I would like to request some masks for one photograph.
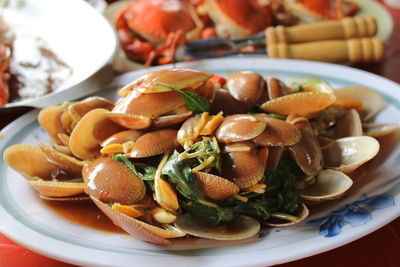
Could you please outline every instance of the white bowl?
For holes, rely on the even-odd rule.
[[[114,56],[118,45],[115,31],[101,14],[84,1],[80,0],[24,0],[22,6],[18,7],[16,1],[10,0],[10,5],[2,10],[4,19],[11,29],[20,27],[30,34],[41,37],[53,52],[72,69],[72,74],[56,91],[40,97],[9,103],[4,107],[28,106],[43,107],[82,97],[102,89],[104,84],[111,80],[114,76],[109,64]]]

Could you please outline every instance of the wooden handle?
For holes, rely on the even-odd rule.
[[[383,56],[384,50],[382,41],[376,38],[355,38],[357,39],[341,40],[332,40],[294,44],[288,44],[284,43],[272,44],[267,46],[267,53],[270,58],[286,58],[310,60],[337,63],[351,62],[352,63],[362,63],[377,62],[381,60]]]
[[[335,40],[357,38],[376,36],[377,28],[376,20],[372,17],[368,16],[363,17],[347,17],[341,20],[329,20],[289,27],[280,26],[267,28],[265,32],[266,34],[266,41],[267,45],[279,43],[298,43],[325,40]]]

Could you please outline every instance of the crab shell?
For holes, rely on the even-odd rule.
[[[150,1],[146,0],[136,0],[138,1],[133,1],[121,11],[125,18],[126,22],[131,30],[137,33],[152,44],[160,44],[164,43],[168,35],[168,34],[179,31],[186,33],[197,27],[193,19],[193,13],[190,9],[191,7],[185,1],[177,0],[154,0]]]
[[[269,10],[259,5],[257,1],[249,0],[238,0],[234,1],[230,0],[206,0],[209,15],[216,25],[216,30],[219,37],[228,37],[233,39],[244,38],[262,31],[272,24],[271,18],[272,20]]]

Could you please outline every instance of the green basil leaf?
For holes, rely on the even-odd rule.
[[[209,111],[211,107],[211,103],[205,98],[204,97],[194,93],[188,91],[184,91],[170,84],[165,83],[161,82],[156,82],[155,84],[167,87],[174,90],[175,91],[181,95],[185,102],[188,108],[193,111],[194,114],[197,114]]]

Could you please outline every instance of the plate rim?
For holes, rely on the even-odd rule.
[[[223,61],[232,61],[240,65],[240,62],[251,61],[262,61],[263,63],[276,64],[303,64],[316,67],[320,65],[324,65],[331,68],[338,69],[342,69],[356,73],[361,73],[382,81],[400,89],[399,84],[380,76],[361,70],[334,64],[314,62],[298,60],[282,60],[278,59],[256,58],[243,57],[243,58],[218,59],[176,64],[177,68],[183,65],[183,67],[188,67],[205,64],[211,64]],[[311,252],[297,251],[283,260],[277,260],[274,262],[268,262],[268,264],[276,264],[295,260],[314,255],[339,247],[362,237],[382,227],[399,216],[400,212],[399,205],[396,213],[393,213],[392,216],[386,217],[384,223],[377,223],[375,220],[375,224],[373,227],[368,227],[368,230],[360,234],[356,231],[347,238],[345,242],[338,240],[332,245],[332,242],[328,242],[318,247]],[[66,257],[61,257],[42,249],[34,247],[26,246],[32,250],[49,257],[75,264],[85,264],[96,265],[96,263],[73,259]],[[1,132],[6,133],[18,126],[14,126],[26,121],[31,122],[35,120],[35,114],[39,111],[36,109],[29,112],[5,127]],[[18,238],[15,233],[11,234],[5,230],[2,222],[0,220],[0,228],[1,232],[11,239],[16,241],[21,244],[26,245],[22,240],[22,237]],[[158,69],[171,67],[171,65],[166,66],[160,66],[144,70],[135,71],[134,74],[144,73]],[[132,72],[123,74],[114,79],[113,83],[122,77],[125,77],[132,74]],[[4,146],[8,141],[3,143],[3,140],[0,140],[0,150],[3,151],[5,147]],[[250,266],[255,266],[265,263],[260,261],[247,265]],[[0,214],[5,213],[3,206],[0,204]],[[281,71],[291,72],[291,70],[281,70]],[[23,125],[20,128],[22,129],[27,126]],[[371,226],[372,220],[368,226]],[[234,68],[236,71],[238,68]],[[225,64],[229,66],[226,62]]]

